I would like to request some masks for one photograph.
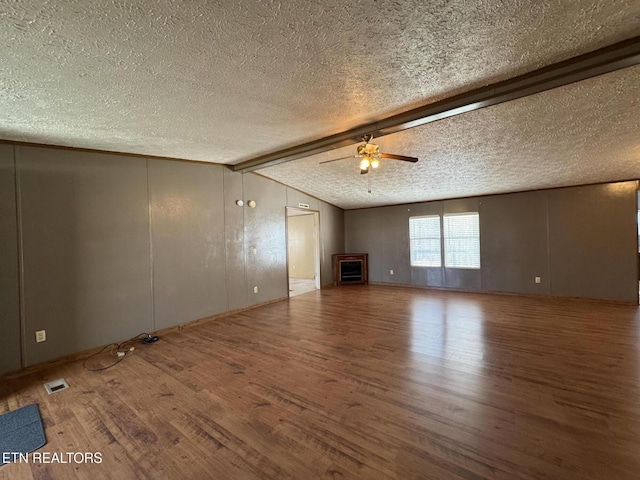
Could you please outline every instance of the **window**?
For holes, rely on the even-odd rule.
[[[444,235],[445,259],[445,267],[450,268],[467,268],[480,269],[480,250],[479,213],[461,213],[444,215],[443,231]]]
[[[411,266],[436,267],[441,267],[441,236],[440,215],[431,216],[409,217],[410,244]]]

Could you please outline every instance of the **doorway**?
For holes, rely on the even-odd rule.
[[[319,212],[300,208],[286,207],[287,255],[288,289],[290,297],[314,291],[320,289],[321,282],[320,273],[320,246],[319,223]]]

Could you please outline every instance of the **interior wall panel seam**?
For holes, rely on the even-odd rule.
[[[322,272],[324,264],[325,256],[325,240],[322,228],[322,214],[323,206],[324,202],[320,201],[318,204],[317,223],[318,221],[317,233],[318,237],[317,244],[319,246],[318,259],[318,273],[319,279],[318,283],[322,288],[323,282],[323,278]]]
[[[154,270],[153,234],[153,221],[151,186],[150,173],[150,164],[151,160],[147,158],[146,161],[146,180],[147,192],[148,214],[148,226],[149,248],[149,265],[150,287],[151,317],[151,331],[156,331],[155,293]]]
[[[225,243],[224,254],[224,260],[225,281],[226,289],[225,294],[225,305],[226,311],[230,311],[230,294],[231,296],[229,281],[228,260],[229,262],[228,248],[229,228],[227,220],[227,210],[226,205],[228,201],[227,194],[227,187],[226,176],[223,170],[222,179],[222,194],[223,206],[222,210],[223,216],[223,226]]]
[[[479,225],[479,255],[480,259],[479,280],[479,291],[484,293],[484,285],[482,271],[482,232]],[[479,220],[478,221],[480,225],[480,218],[482,218],[482,201],[480,198],[478,201],[477,211],[479,216]]]
[[[18,148],[14,145],[12,145],[15,181],[16,211],[18,251],[18,270],[19,280],[18,278],[19,303],[20,339],[20,355],[21,369],[27,366],[26,340],[27,334],[26,329],[25,292],[24,269],[24,245],[22,214],[22,204],[21,199],[22,195],[21,184],[21,179],[18,158]]]
[[[439,202],[440,228],[441,257],[441,267],[440,265],[442,280],[441,282],[443,287],[448,288],[447,274],[447,270],[445,266],[444,254],[445,254],[444,228],[444,220],[443,220],[445,212],[445,201]],[[429,283],[428,277],[426,278],[427,284]]]
[[[550,236],[551,238],[550,223],[550,192],[545,192],[544,196],[545,200],[546,210],[546,239],[547,243],[546,245],[547,263],[546,267],[547,275],[547,280],[548,284],[547,289],[547,294],[551,296],[552,295],[553,281],[551,271],[551,243]]]
[[[246,225],[246,201],[242,208],[242,223],[241,227],[242,233],[242,242],[243,264],[243,280],[244,292],[243,294],[245,307],[251,304],[249,293],[250,286],[248,284],[247,268],[248,256],[247,236]],[[245,175],[247,174],[241,173],[241,198],[245,201]]]

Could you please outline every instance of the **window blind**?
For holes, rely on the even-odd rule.
[[[479,213],[463,213],[461,214],[454,214],[444,215],[443,223],[445,254],[445,267],[452,268],[480,268],[480,246]]]
[[[441,238],[440,215],[431,216],[409,217],[411,266],[436,267],[441,267]]]

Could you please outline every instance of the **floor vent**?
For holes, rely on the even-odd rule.
[[[61,378],[44,384],[46,391],[50,394],[63,390],[68,389],[69,387],[68,383],[63,379]]]

